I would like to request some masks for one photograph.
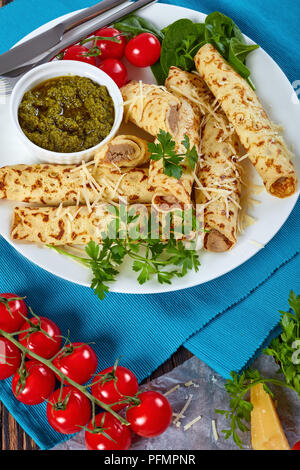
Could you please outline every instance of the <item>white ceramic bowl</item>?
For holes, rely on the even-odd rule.
[[[55,61],[35,68],[23,76],[15,86],[12,93],[10,105],[10,114],[18,135],[31,153],[42,162],[64,164],[77,164],[83,161],[88,161],[92,159],[96,150],[113,138],[117,132],[121,124],[123,116],[123,100],[119,89],[113,80],[107,74],[96,67],[79,61]],[[75,75],[89,78],[98,84],[106,86],[114,104],[115,112],[115,120],[110,134],[101,142],[97,145],[89,149],[80,152],[68,153],[62,153],[50,151],[42,148],[36,145],[28,139],[21,129],[18,119],[18,108],[25,93],[44,81],[53,78],[63,76],[73,76]]]

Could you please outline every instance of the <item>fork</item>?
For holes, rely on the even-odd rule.
[[[59,45],[54,48],[41,59],[36,62],[24,65],[12,71],[0,76],[0,98],[10,95],[15,85],[23,75],[32,69],[49,61],[72,43],[77,42],[67,37],[61,41]],[[101,20],[93,25],[94,30],[99,28],[99,24],[103,26],[108,24],[112,24],[121,18],[137,10],[139,10],[149,5],[157,2],[159,0],[138,0],[131,3],[126,7],[122,8]],[[80,33],[78,32],[76,36],[79,40],[87,36],[91,31],[86,30],[85,32]]]

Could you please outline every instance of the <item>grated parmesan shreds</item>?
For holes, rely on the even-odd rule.
[[[184,406],[180,412],[178,413],[177,417],[173,420],[173,424],[176,425],[182,417],[185,411],[186,411],[190,404],[192,400],[193,395],[189,395],[189,396]]]
[[[218,441],[219,437],[216,426],[216,421],[214,420],[212,420],[212,430],[214,438],[216,442]]]
[[[188,424],[184,425],[184,431],[187,431],[189,429],[201,419],[202,419],[202,416],[199,415],[199,416],[195,418],[191,421]]]
[[[82,162],[82,164],[71,170],[71,174],[72,173],[82,170],[83,165],[83,163],[85,167],[90,166],[95,164],[95,160],[93,160],[87,163],[86,162]]]
[[[265,246],[265,245],[255,240],[251,240],[250,238],[249,243],[251,243],[253,245],[257,246],[261,248],[264,248]]]
[[[60,203],[60,204],[57,211],[56,216],[56,218],[59,218],[62,212],[63,207],[63,203]]]
[[[165,393],[164,392],[164,396],[167,396],[174,392],[179,388],[180,388],[180,385],[179,384],[175,386],[171,389]]]

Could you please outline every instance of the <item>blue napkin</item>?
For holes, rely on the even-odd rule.
[[[274,335],[278,334],[279,309],[288,309],[287,300],[290,289],[300,292],[299,265],[300,225],[300,204],[298,203],[287,222],[269,244],[248,262],[226,275],[214,281],[187,290],[161,295],[137,295],[111,294],[101,303],[88,288],[78,286],[58,278],[37,267],[21,256],[4,240],[0,238],[0,290],[26,295],[28,302],[36,313],[49,317],[58,323],[64,335],[71,329],[71,338],[75,341],[97,342],[95,347],[99,360],[99,370],[111,365],[119,355],[124,355],[123,364],[133,369],[140,381],[146,377],[173,354],[182,344],[226,378],[232,370],[239,371],[253,359],[263,345],[267,344]],[[300,53],[297,46],[300,6],[291,0],[282,2],[251,0],[210,0],[209,5],[204,0],[168,1],[205,12],[219,10],[230,16],[241,26],[242,30],[265,48],[285,71],[292,82],[300,77]],[[19,39],[38,26],[53,18],[72,10],[93,4],[96,0],[58,0],[54,2],[42,2],[38,0],[16,0],[0,11],[0,52],[4,52]],[[0,399],[27,432],[42,449],[49,449],[66,438],[54,432],[47,423],[45,416],[46,404],[28,408],[14,399],[10,390],[10,380],[0,382]]]

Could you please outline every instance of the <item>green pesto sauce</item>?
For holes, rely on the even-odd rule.
[[[55,152],[68,153],[82,151],[95,146],[108,136],[112,128],[115,116],[113,102],[106,87],[98,84],[88,78],[76,76],[67,76],[47,80],[25,94],[21,102],[18,113],[20,126],[27,137],[34,143],[40,147]]]

